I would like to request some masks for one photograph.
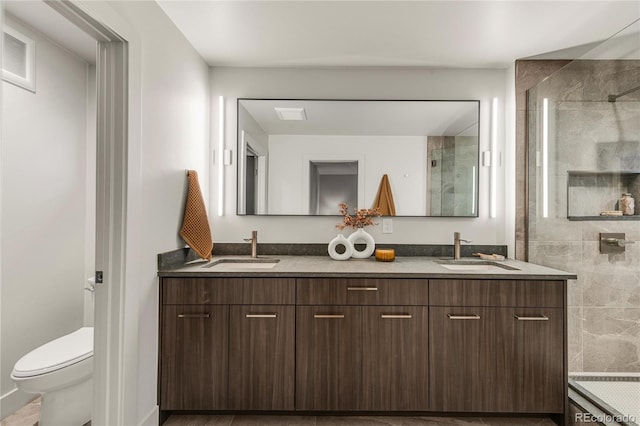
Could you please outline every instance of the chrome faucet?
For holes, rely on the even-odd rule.
[[[253,237],[244,239],[244,241],[252,243],[251,244],[251,258],[257,258],[257,243],[258,239],[257,234],[258,233],[255,229],[253,232],[252,230],[252,236]]]
[[[461,239],[460,237],[460,233],[458,232],[454,232],[454,260],[460,260],[461,257],[460,252],[460,243],[463,242],[467,243],[471,243],[473,241],[469,240]]]

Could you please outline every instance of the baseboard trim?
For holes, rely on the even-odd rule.
[[[157,405],[153,407],[141,421],[138,426],[158,426],[159,422],[159,408]]]
[[[38,395],[25,393],[15,388],[0,397],[0,419],[4,419],[9,416],[13,414],[21,408],[26,405],[34,399],[38,397]]]

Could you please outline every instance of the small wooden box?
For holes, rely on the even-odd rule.
[[[390,262],[395,260],[395,253],[394,249],[376,249],[375,252],[375,257],[377,261]]]

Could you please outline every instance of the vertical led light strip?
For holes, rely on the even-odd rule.
[[[492,99],[491,114],[491,157],[490,180],[490,218],[497,218],[497,170],[498,164],[497,141],[497,130],[498,98],[496,97]]]
[[[472,204],[471,206],[472,210],[471,214],[474,215],[476,214],[476,167],[472,165],[472,188],[471,186],[472,194]]]
[[[219,101],[218,110],[219,114],[218,119],[219,128],[218,141],[217,163],[218,169],[218,216],[224,216],[224,136],[225,132],[224,119],[224,97],[219,95]]]
[[[548,98],[543,98],[542,137],[542,214],[543,218],[548,218]]]

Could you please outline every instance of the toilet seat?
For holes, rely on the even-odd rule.
[[[18,360],[12,372],[12,377],[17,378],[26,378],[38,376],[56,371],[87,359],[93,356],[93,327],[83,327],[76,331],[61,337],[45,344],[28,353]]]

